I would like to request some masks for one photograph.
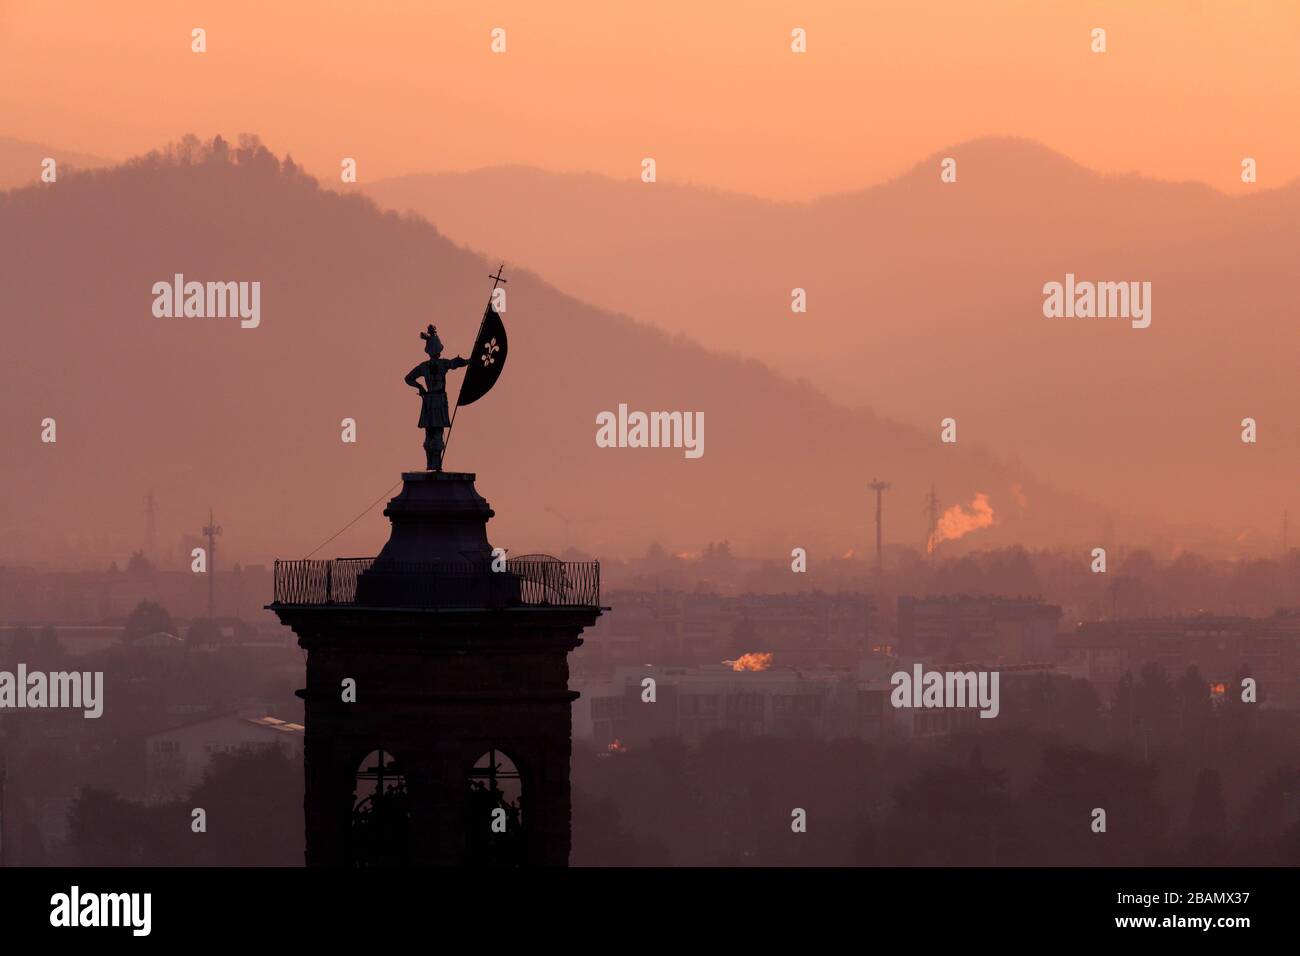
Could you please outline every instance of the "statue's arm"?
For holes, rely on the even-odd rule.
[[[425,392],[425,387],[418,381],[423,372],[423,365],[418,365],[408,373],[404,378],[404,382],[408,385],[416,388],[419,394],[423,395]]]
[[[450,361],[450,368],[458,368],[466,366],[469,364],[469,360],[458,356]]]

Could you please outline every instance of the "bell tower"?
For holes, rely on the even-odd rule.
[[[598,562],[561,562],[548,556],[494,557],[486,527],[494,512],[476,489],[474,473],[428,471],[404,473],[402,490],[383,511],[392,524],[391,536],[377,557],[276,562],[273,610],[294,631],[307,654],[305,700],[305,783],[306,863],[310,866],[567,865],[571,841],[570,767],[571,723],[567,657],[601,613]]]

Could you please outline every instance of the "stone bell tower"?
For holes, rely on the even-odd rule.
[[[486,525],[494,513],[476,489],[473,473],[404,472],[402,490],[385,508],[392,535],[376,558],[276,562],[273,611],[294,630],[307,654],[305,700],[306,863],[310,866],[454,865],[567,865],[571,842],[570,766],[571,724],[567,656],[601,613],[598,563],[567,563],[542,555],[494,559]]]

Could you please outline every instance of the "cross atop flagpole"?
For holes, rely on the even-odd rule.
[[[507,280],[503,279],[501,276],[504,266],[503,262],[499,267],[497,275],[489,275],[488,277],[493,279],[494,281],[492,292],[494,292],[498,284],[506,284]]]

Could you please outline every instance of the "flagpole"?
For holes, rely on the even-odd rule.
[[[489,298],[472,343],[470,360],[473,360],[473,347],[477,344],[487,317],[497,285],[506,282],[500,277],[504,267],[502,262],[496,275],[488,275],[495,281],[489,294]],[[443,462],[445,466],[447,452],[454,423],[459,407],[459,392],[457,403],[453,408],[442,453]],[[462,391],[465,384],[462,379]]]

